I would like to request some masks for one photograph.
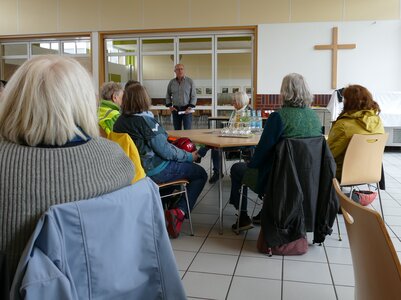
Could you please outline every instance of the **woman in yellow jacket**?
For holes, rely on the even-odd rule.
[[[379,105],[374,101],[370,92],[365,87],[358,85],[350,85],[343,91],[344,101],[344,109],[333,124],[328,137],[328,144],[331,150],[337,165],[336,177],[341,181],[342,167],[345,153],[351,138],[355,134],[379,134],[384,133],[384,129],[380,116],[379,118],[380,109]]]
[[[122,87],[119,83],[112,82],[108,82],[103,84],[101,91],[101,99],[100,104],[98,110],[98,122],[100,127],[104,130],[107,136],[113,129],[113,126],[115,122],[120,115],[120,107],[122,103],[122,99],[124,91]]]

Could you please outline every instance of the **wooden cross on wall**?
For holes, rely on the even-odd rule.
[[[339,49],[354,49],[356,48],[356,44],[338,44],[338,27],[333,27],[332,30],[332,44],[326,45],[315,45],[314,48],[316,50],[332,50],[332,89],[336,89],[337,87],[337,54]]]

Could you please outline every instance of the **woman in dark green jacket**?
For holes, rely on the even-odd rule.
[[[263,184],[267,182],[268,175],[273,163],[275,146],[284,138],[296,138],[313,137],[322,135],[322,125],[316,113],[310,108],[313,98],[302,75],[295,73],[291,73],[284,77],[280,91],[282,103],[282,108],[278,111],[273,113],[269,116],[254,154],[249,164],[241,162],[233,165],[230,172],[232,181],[230,197],[230,203],[238,209],[240,197],[240,189],[245,172],[253,172],[256,181],[255,192],[259,193],[263,193]],[[247,188],[244,188],[240,215],[237,221],[239,224],[239,230],[246,230],[252,228],[252,222],[247,212]],[[255,223],[260,222],[260,213],[252,219]],[[231,227],[236,231],[237,222]]]

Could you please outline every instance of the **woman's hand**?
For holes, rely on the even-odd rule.
[[[199,163],[201,158],[201,157],[198,153],[198,151],[194,151],[193,153],[192,151],[193,162],[195,162]]]

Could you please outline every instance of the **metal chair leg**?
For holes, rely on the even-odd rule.
[[[192,220],[191,215],[189,202],[188,198],[186,185],[184,185],[183,188],[184,188],[184,192],[186,200],[188,215],[188,217],[190,225],[191,236],[194,236],[193,228],[192,224]]]
[[[212,175],[212,155],[211,151],[212,151],[214,150],[210,150],[210,164],[209,173],[209,177],[213,176]]]
[[[243,190],[245,186],[246,185],[241,185],[240,197],[238,209],[238,216],[237,220],[235,233],[236,233],[238,236],[240,232],[239,227],[239,223],[241,211],[242,203]]]
[[[379,196],[379,200],[381,212],[382,218],[384,223],[385,223],[384,216],[383,208],[382,203],[380,190],[379,183],[376,183],[378,195]]]
[[[339,237],[339,241],[342,241],[342,237],[341,236],[339,223],[337,215],[336,216],[336,220],[338,232]]]

